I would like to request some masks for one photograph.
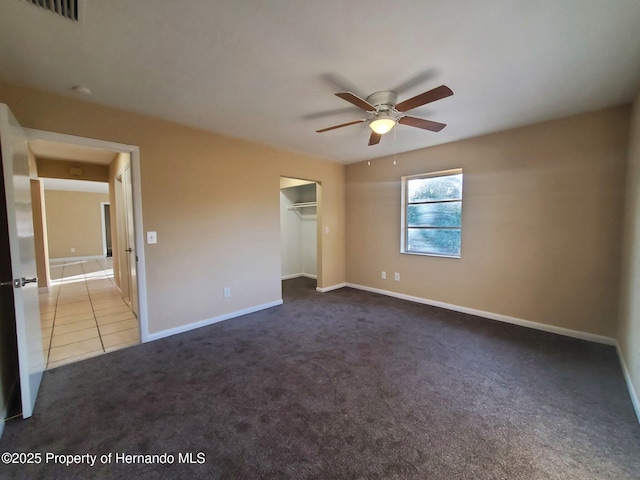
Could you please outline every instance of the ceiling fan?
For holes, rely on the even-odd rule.
[[[453,95],[453,91],[444,84],[431,90],[422,93],[407,100],[397,103],[397,93],[392,91],[384,91],[371,94],[365,100],[350,92],[336,93],[335,95],[367,112],[369,117],[315,131],[320,133],[352,125],[368,122],[372,131],[368,146],[379,144],[382,135],[390,131],[397,123],[432,131],[437,133],[447,125],[441,123],[406,115],[405,112],[421,106]]]

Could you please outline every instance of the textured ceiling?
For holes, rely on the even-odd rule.
[[[640,1],[636,0],[366,0],[218,0],[192,0],[185,2],[162,0],[81,0],[81,22],[73,23],[21,0],[0,1],[0,79],[71,96],[71,86],[84,84],[94,92],[88,101],[143,113],[214,131],[344,163],[398,153],[632,101],[640,87]],[[397,89],[400,101],[442,84],[448,85],[456,95],[414,110],[410,114],[449,124],[440,134],[401,125],[385,136],[378,146],[367,147],[369,129],[365,123],[317,135],[317,129],[362,118],[362,112],[332,94],[346,89],[364,97],[375,91]]]

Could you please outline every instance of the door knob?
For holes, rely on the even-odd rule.
[[[27,283],[36,283],[38,279],[36,277],[28,279],[24,277],[20,278],[22,279],[14,279],[13,281],[3,282],[0,283],[0,286],[12,286],[16,288],[24,287]]]
[[[130,253],[132,252],[132,248],[128,248],[124,250],[127,252]]]

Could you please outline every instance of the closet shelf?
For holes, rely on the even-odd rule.
[[[288,210],[292,210],[302,208],[315,207],[317,206],[317,202],[304,202],[300,203],[295,203],[287,206]]]

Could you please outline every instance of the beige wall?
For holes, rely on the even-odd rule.
[[[618,304],[622,192],[630,112],[628,107],[615,108],[399,155],[396,167],[389,158],[347,166],[349,235],[347,240],[348,264],[345,259],[345,218],[344,167],[334,164],[148,117],[36,91],[0,84],[0,101],[7,103],[24,126],[140,146],[143,220],[145,229],[158,231],[158,245],[146,245],[149,330],[153,333],[280,299],[279,176],[319,180],[319,227],[321,239],[319,287],[328,287],[346,281],[438,301],[602,335],[614,335]],[[462,260],[400,255],[400,176],[463,166],[465,174]],[[380,270],[401,272],[401,282],[380,279]],[[232,288],[230,299],[222,299],[222,288]]]
[[[60,258],[98,256],[103,254],[103,240],[101,202],[109,202],[109,194],[68,191],[45,190],[46,219],[49,254],[49,258],[53,259]],[[70,251],[74,248],[75,252]]]
[[[97,165],[88,163],[62,160],[54,160],[41,158],[37,158],[37,171],[39,177],[83,180],[92,181],[108,182],[109,178],[109,170],[108,166],[102,165]],[[81,170],[81,174],[76,175],[71,173],[73,168]]]
[[[640,397],[640,93],[634,104],[627,176],[624,246],[620,322],[618,332],[618,340],[621,351],[635,395],[636,411],[640,419],[640,405],[637,401]]]
[[[327,287],[345,282],[345,219],[344,166],[337,164],[211,133],[153,118],[29,89],[0,84],[0,102],[8,104],[22,126],[140,146],[141,163],[141,191],[144,228],[158,232],[158,244],[145,246],[149,329],[153,333],[276,301],[281,299],[279,208],[279,176],[316,180],[321,183],[321,211],[318,228],[322,229],[320,287]],[[231,287],[232,297],[223,299],[223,287]]]
[[[351,283],[574,330],[609,336],[614,336],[618,305],[624,176],[628,139],[629,107],[619,107],[452,143],[399,155],[395,167],[391,157],[349,165],[347,169],[347,280]],[[457,168],[464,168],[462,242],[462,259],[453,259],[400,254],[400,176]],[[401,272],[401,282],[394,281],[391,272]],[[387,280],[381,280],[381,271],[387,271]]]

